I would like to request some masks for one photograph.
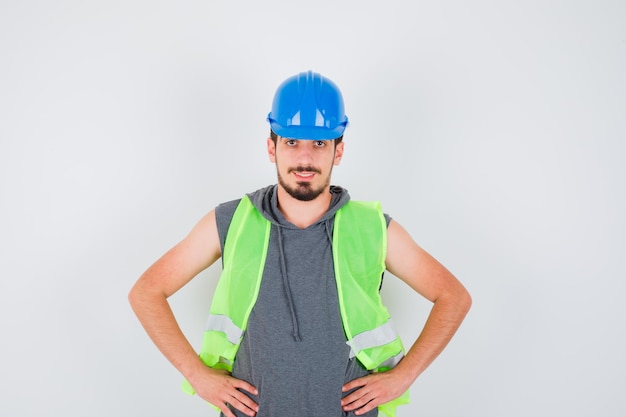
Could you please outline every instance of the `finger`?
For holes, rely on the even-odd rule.
[[[357,415],[363,414],[371,410],[377,406],[377,403],[373,400],[375,399],[368,396],[367,398],[364,397],[344,407],[343,406],[344,411],[353,411]]]
[[[245,414],[252,417],[256,415],[256,411],[252,410],[249,408],[240,403],[238,404],[232,404],[230,405]]]
[[[352,410],[361,407],[372,399],[370,392],[366,387],[362,387],[343,398],[341,402],[342,406],[347,410]]]
[[[363,394],[359,392],[359,390],[356,391],[346,396],[341,399],[341,404],[342,406],[346,406],[351,404],[359,399]]]
[[[374,408],[378,406],[372,401],[371,401],[365,405],[365,406],[354,411],[354,414],[357,415],[361,415],[366,413],[374,409]]]
[[[367,381],[366,377],[361,377],[350,381],[342,386],[342,392],[345,392],[350,390],[356,388],[366,385]]]
[[[232,411],[230,409],[228,405],[228,403],[224,403],[224,404],[220,409],[224,415],[226,417],[236,417]]]
[[[239,391],[233,394],[233,398],[231,404],[239,410],[249,415],[255,415],[253,414],[249,414],[248,411],[255,413],[258,411],[258,404],[250,398],[250,397]]]
[[[234,378],[233,379],[232,385],[236,388],[242,389],[254,395],[258,395],[258,390],[252,385],[246,381]]]
[[[364,396],[368,394],[370,390],[366,387],[362,386],[357,389],[344,397],[341,400],[341,405],[344,405],[351,404],[360,399]]]
[[[231,407],[238,410],[243,413],[249,416],[253,417],[256,415],[257,411],[248,407],[236,398],[232,397],[231,401],[225,404],[228,411],[232,417],[236,417],[232,412]],[[226,413],[224,413],[225,415],[226,417]],[[258,405],[257,408],[258,410]]]

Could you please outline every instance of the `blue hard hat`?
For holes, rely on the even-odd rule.
[[[331,140],[342,136],[348,123],[348,119],[344,112],[344,107],[342,95],[336,84],[329,79],[315,72],[302,72],[287,79],[278,88],[274,97],[271,111],[267,118],[273,132],[282,137],[294,139],[311,140]]]

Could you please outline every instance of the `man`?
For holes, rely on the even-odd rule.
[[[131,305],[146,331],[163,354],[186,377],[186,391],[197,394],[221,410],[222,416],[303,417],[377,416],[379,411],[393,417],[397,405],[407,402],[408,388],[449,342],[470,308],[471,299],[467,291],[447,269],[420,248],[398,223],[382,213],[377,203],[352,202],[346,190],[330,184],[332,168],[340,163],[344,150],[343,136],[348,120],[344,113],[343,98],[337,86],[328,78],[309,71],[290,77],[278,87],[268,119],[272,130],[266,144],[270,161],[276,165],[278,183],[221,205],[201,219],[191,232],[144,273],[128,295]],[[215,293],[202,349],[199,357],[180,330],[166,299],[222,256],[223,273]],[[421,334],[406,354],[378,294],[385,269],[406,282],[414,290],[434,303]]]

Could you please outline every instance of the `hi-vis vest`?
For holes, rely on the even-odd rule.
[[[373,372],[381,372],[394,368],[404,355],[403,345],[392,324],[389,313],[382,303],[379,291],[385,266],[387,225],[379,203],[350,201],[335,213],[332,243],[335,276],[343,328],[351,351],[351,357],[355,356],[365,368]],[[235,211],[228,232],[224,247],[223,270],[215,291],[203,340],[200,358],[207,366],[230,371],[247,327],[248,319],[257,299],[262,278],[270,237],[271,223],[260,214],[248,197],[244,196]],[[409,390],[400,397],[378,407],[381,412],[393,417],[397,406],[408,403]],[[182,389],[189,394],[196,393],[186,380]]]

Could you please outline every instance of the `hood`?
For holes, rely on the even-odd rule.
[[[298,342],[301,341],[301,336],[292,293],[289,282],[289,272],[286,265],[282,232],[282,228],[297,229],[298,227],[286,220],[278,208],[277,195],[277,189],[278,185],[272,185],[256,191],[247,195],[253,204],[265,218],[272,223],[272,232],[277,234],[279,253],[281,278],[292,320],[293,334],[294,340]],[[337,186],[330,186],[330,192],[332,195],[330,206],[326,213],[315,223],[308,228],[323,224],[327,237],[332,246],[332,228],[334,223],[332,220],[336,212],[351,199],[346,189]]]
[[[277,195],[277,189],[278,185],[272,185],[247,194],[253,204],[262,215],[274,225],[289,228],[298,228],[286,220],[278,208]],[[335,213],[349,201],[350,197],[348,191],[341,187],[331,185],[330,192],[332,196],[330,205],[328,210],[314,225],[326,222],[334,217]]]

